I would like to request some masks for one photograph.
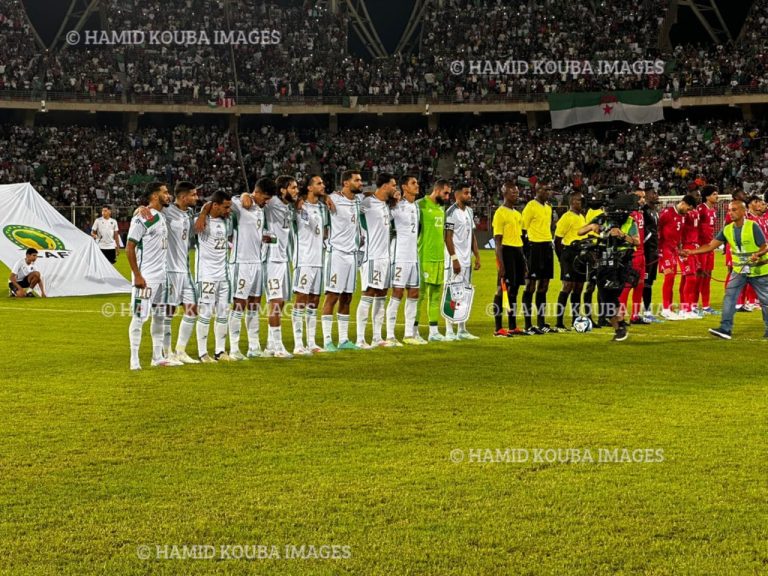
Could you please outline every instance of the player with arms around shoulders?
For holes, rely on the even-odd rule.
[[[342,190],[338,193],[334,192],[329,196],[330,220],[330,228],[328,242],[329,247],[325,280],[325,297],[321,319],[325,351],[334,352],[340,350],[359,350],[357,346],[349,340],[348,334],[350,306],[356,286],[357,257],[361,246],[359,195],[362,191],[362,180],[360,172],[356,170],[347,170],[342,175]],[[337,319],[338,325],[338,345],[333,345],[332,334],[334,309],[338,303]]]
[[[240,338],[244,313],[248,340],[247,358],[261,357],[261,349],[259,337],[259,317],[264,280],[264,242],[269,242],[270,238],[265,235],[265,214],[263,209],[270,197],[275,195],[277,190],[275,182],[268,178],[261,178],[256,183],[251,193],[244,193],[239,197],[233,198],[231,219],[233,247],[229,257],[230,274],[233,280],[233,302],[229,318],[229,333],[230,357],[235,360],[241,360],[245,358],[240,350]]]
[[[325,201],[325,183],[319,174],[311,174],[306,179],[304,185],[300,191],[296,207],[297,246],[295,254],[295,267],[293,283],[295,295],[295,302],[292,314],[292,322],[294,337],[294,355],[309,355],[325,351],[316,344],[317,312],[323,288],[324,245],[327,236],[329,217]],[[306,319],[306,347],[304,343],[304,327]]]
[[[391,220],[389,204],[396,192],[396,179],[389,173],[379,173],[376,183],[377,187],[375,192],[361,200],[361,217],[360,221],[362,236],[363,261],[360,270],[362,292],[357,311],[357,346],[362,349],[368,349],[377,346],[396,346],[400,344],[382,339],[381,331],[384,323],[386,294],[390,283],[389,277],[391,268],[390,245]],[[365,334],[369,313],[373,315],[373,332],[371,346],[365,342]]]
[[[228,317],[230,298],[230,286],[229,269],[227,265],[228,253],[229,219],[232,201],[230,195],[218,190],[211,197],[210,201],[206,203],[196,221],[195,226],[197,233],[196,276],[199,299],[199,312],[196,332],[200,362],[207,363],[232,360],[226,351],[226,340],[228,329]],[[215,316],[214,333],[215,340],[214,359],[209,356],[207,346],[210,324]]]
[[[386,310],[387,320],[386,325],[387,341],[397,343],[395,329],[399,307],[403,297],[407,293],[405,308],[405,327],[403,343],[411,345],[423,345],[427,343],[422,337],[414,332],[414,325],[418,305],[420,276],[418,257],[419,210],[415,202],[419,192],[419,182],[414,175],[406,175],[400,181],[401,195],[396,205],[391,211],[392,223],[395,233],[391,252],[393,261],[391,277],[392,293]]]
[[[151,314],[152,318],[150,331],[153,345],[152,366],[176,366],[182,364],[176,360],[163,357],[165,305],[167,271],[168,229],[162,210],[170,204],[170,195],[164,183],[154,182],[148,185],[144,198],[151,216],[148,220],[137,214],[133,219],[129,230],[126,253],[132,274],[132,317],[129,328],[130,355],[130,370],[141,370],[139,352],[144,324]]]

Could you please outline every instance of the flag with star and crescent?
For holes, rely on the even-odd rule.
[[[552,127],[556,129],[587,123],[620,121],[635,124],[644,124],[663,120],[662,91],[658,90],[639,90],[629,91],[550,94],[549,99]]]

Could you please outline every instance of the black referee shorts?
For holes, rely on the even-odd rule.
[[[579,252],[578,248],[570,246],[564,246],[560,259],[561,274],[560,279],[565,282],[571,282],[582,283],[586,282],[586,266],[583,264],[579,266],[577,259]]]
[[[551,242],[530,242],[528,249],[528,256],[527,260],[528,268],[528,278],[532,280],[553,279],[554,265],[553,247]]]
[[[503,245],[502,248],[502,259],[505,271],[504,279],[507,287],[519,287],[525,285],[525,260],[522,247],[516,247]]]

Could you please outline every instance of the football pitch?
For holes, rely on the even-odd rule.
[[[0,318],[8,344],[0,358],[0,409],[4,440],[0,449],[1,573],[17,575],[262,574],[553,574],[768,574],[768,382],[765,365],[767,347],[759,312],[737,314],[733,341],[716,340],[706,333],[718,317],[631,327],[628,341],[614,344],[610,330],[511,338],[492,338],[493,319],[485,313],[496,287],[492,252],[483,251],[470,328],[481,340],[422,346],[173,368],[149,368],[150,328],[145,325],[141,373],[129,372],[127,296],[50,299],[0,299]],[[713,281],[713,307],[721,307],[723,284]],[[283,336],[288,350],[293,349],[289,318],[284,319]],[[548,300],[554,303],[560,282],[551,285]],[[118,266],[127,274],[125,255],[121,254]],[[723,280],[722,256],[715,277]]]

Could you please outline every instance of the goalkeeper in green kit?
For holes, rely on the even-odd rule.
[[[429,327],[429,341],[436,342],[445,341],[445,337],[438,331],[438,323],[440,316],[440,309],[444,280],[445,253],[444,234],[445,214],[443,206],[450,200],[451,184],[446,179],[438,179],[435,183],[430,194],[417,201],[420,219],[420,226],[418,240],[418,252],[420,272],[420,286],[418,306],[414,328],[415,339],[421,339],[418,330],[418,325],[423,301],[427,299]]]

